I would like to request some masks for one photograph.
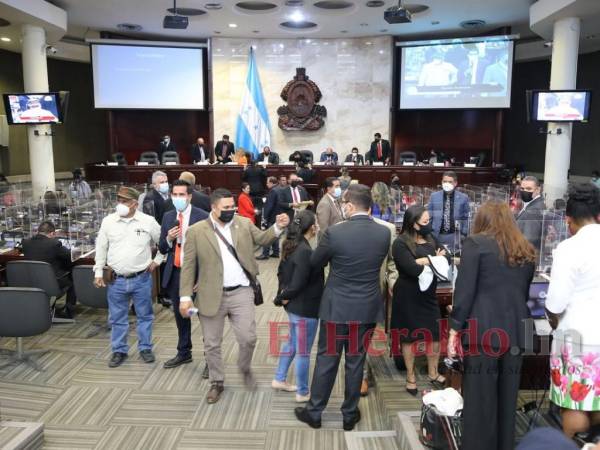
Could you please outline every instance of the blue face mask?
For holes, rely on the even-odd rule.
[[[168,182],[162,182],[164,183],[160,183],[159,188],[159,192],[163,194],[167,194],[169,191],[169,186]]]
[[[172,201],[174,206],[178,212],[183,212],[187,207],[188,206],[187,199],[183,197],[172,197]]]
[[[334,197],[339,198],[341,196],[342,192],[341,187],[335,187],[334,192]]]

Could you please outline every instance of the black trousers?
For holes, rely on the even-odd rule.
[[[178,331],[178,346],[177,344],[178,355],[185,358],[191,357],[192,344],[191,335],[191,320],[188,318],[183,318],[179,312],[180,297],[179,296],[180,270],[179,268],[173,267],[170,279],[168,284],[166,290],[172,303],[176,324]]]
[[[57,279],[60,288],[62,289],[67,288],[66,298],[65,305],[66,310],[70,312],[74,312],[75,307],[76,303],[76,297],[74,289],[72,277],[71,273],[68,274]]]
[[[314,420],[320,420],[323,411],[327,405],[335,382],[342,353],[345,353],[345,382],[344,401],[341,408],[342,413],[345,420],[351,420],[356,414],[360,397],[360,389],[363,378],[363,370],[366,357],[366,352],[371,336],[366,334],[375,328],[375,324],[363,324],[351,325],[343,323],[334,323],[321,320],[320,325],[317,357],[311,385],[311,395],[306,407],[307,411]],[[335,337],[328,331],[328,322],[335,331]],[[351,339],[347,338],[351,334]]]
[[[462,394],[464,399],[462,450],[513,450],[515,445],[515,417],[518,392],[520,383],[522,359],[521,355],[512,355],[508,352],[499,357],[486,356],[479,348],[480,356],[465,356],[464,365],[465,372],[463,376]]]

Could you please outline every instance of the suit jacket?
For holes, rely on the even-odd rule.
[[[320,229],[319,234],[319,239],[326,230],[331,226],[343,221],[340,204],[337,200],[333,200],[326,192],[319,202],[316,209],[317,221]]]
[[[364,165],[364,159],[363,155],[359,154],[357,154],[356,157],[356,161],[354,161],[355,164],[360,165]],[[345,159],[345,162],[348,163],[353,162],[353,154],[348,154]]]
[[[30,239],[23,240],[22,246],[25,259],[29,260],[47,262],[52,266],[57,278],[60,278],[69,273],[73,265],[71,258],[71,252],[57,239],[49,238],[41,234],[37,234]]]
[[[162,276],[162,287],[166,288],[170,281],[174,266],[175,253],[176,243],[173,243],[170,247],[167,241],[168,230],[177,225],[178,219],[178,212],[174,209],[165,213],[161,227],[161,233],[159,241],[159,251],[163,254],[167,256],[166,263]],[[192,206],[190,214],[188,229],[194,224],[208,218],[208,213],[198,208]]]
[[[382,159],[377,158],[377,144],[376,140],[371,143],[369,152],[367,156],[367,159],[370,163],[375,162],[385,162],[388,157],[391,157],[391,149],[389,141],[381,139],[382,151]]]
[[[271,152],[270,152],[267,158],[267,162],[270,164],[279,164],[279,157],[277,153]],[[262,153],[258,155],[257,160],[259,162],[263,162],[265,159],[265,155],[266,154]]]
[[[172,140],[170,140],[168,146],[165,145],[163,141],[160,142],[159,147],[157,152],[159,158],[159,162],[162,162],[162,156],[164,152],[169,151],[175,151],[176,153],[176,148]]]
[[[227,145],[227,149],[226,158],[221,162],[225,163],[230,162],[232,161],[231,157],[235,152],[235,146],[233,142],[229,141]],[[222,154],[224,142],[222,140],[217,142],[214,151],[215,162],[216,161],[220,160],[217,158],[222,157]]]
[[[265,189],[267,174],[266,170],[264,168],[257,166],[249,166],[242,172],[242,181],[248,182],[250,186],[250,192],[253,197],[262,197],[264,193]]]
[[[294,209],[290,206],[293,202],[291,186],[287,187],[279,190],[279,206],[282,213],[286,213],[292,222],[294,216]],[[300,195],[300,201],[305,201],[310,200],[308,193],[304,187],[298,185],[298,191]]]
[[[191,203],[195,208],[199,208],[208,213],[212,212],[211,211],[211,207],[210,200],[209,196],[199,191],[193,190],[192,195]]]
[[[142,211],[147,214],[155,218],[156,221],[160,224],[162,224],[162,220],[165,212],[168,210],[173,208],[173,205],[170,199],[165,200],[158,191],[152,189],[147,192],[144,198],[142,206]]]
[[[206,161],[214,162],[214,154],[211,149],[204,145],[193,144],[190,151],[191,155],[192,162],[197,162],[201,161],[201,149],[203,149]]]
[[[280,262],[278,269],[278,278],[279,284],[277,297],[282,300],[287,300],[291,301],[285,307],[286,311],[302,317],[318,318],[319,309],[324,283],[324,273],[322,267],[315,267],[311,266],[311,256],[313,252],[307,240],[303,238],[299,245],[287,259]]]
[[[384,320],[383,305],[380,284],[380,269],[390,251],[390,233],[388,229],[376,223],[366,214],[353,217],[326,230],[311,258],[311,264],[317,267],[323,267],[329,263],[330,270],[320,305],[319,319],[339,323],[356,322],[364,324],[371,324]]]
[[[534,275],[535,267],[533,263],[513,267],[508,265],[501,257],[497,242],[493,238],[481,235],[473,235],[464,240],[462,247],[461,260],[455,287],[453,308],[450,318],[450,328],[460,330],[467,326],[467,319],[476,319],[477,341],[481,345],[483,335],[491,329],[502,330],[509,338],[508,346],[517,345],[524,348],[526,338],[524,320],[530,317],[527,301],[529,297],[529,287]],[[500,341],[497,333],[493,333],[488,343],[496,350],[500,348]]]
[[[279,187],[274,187],[268,192],[265,203],[263,206],[263,218],[267,226],[270,226],[274,224],[276,220],[276,216],[281,213],[281,209],[279,203]]]
[[[454,216],[453,220],[459,222],[461,234],[465,236],[468,234],[468,219],[470,211],[469,200],[468,196],[465,194],[455,190],[454,193],[454,209],[453,207]],[[444,193],[443,191],[437,191],[432,194],[428,205],[428,209],[431,219],[434,237],[437,239],[440,233],[440,229],[442,224]]]
[[[335,165],[339,164],[338,163],[338,156],[336,152],[333,152],[331,155],[332,164]],[[320,162],[324,162],[328,161],[329,156],[326,152],[322,152],[320,158]]]
[[[526,238],[534,247],[538,252],[540,251],[542,230],[543,212],[545,208],[544,200],[542,196],[540,196],[529,203],[526,208],[523,209],[517,214],[516,219],[517,225]]]
[[[194,285],[198,285],[195,301],[201,315],[212,317],[217,313],[221,303],[223,292],[223,276],[224,270],[218,238],[213,228],[212,220],[210,219],[196,223],[188,229],[184,250],[184,259],[181,272],[180,295],[192,297]],[[264,232],[260,230],[246,218],[239,216],[235,216],[231,224],[231,231],[234,247],[242,265],[255,279],[259,272],[254,253],[254,249],[256,245],[263,247],[271,245],[277,238],[273,226]]]

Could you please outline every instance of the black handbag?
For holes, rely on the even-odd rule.
[[[222,241],[237,261],[244,272],[250,283],[250,287],[251,287],[254,293],[254,304],[258,306],[264,303],[262,288],[258,279],[251,275],[246,269],[241,262],[234,247],[230,244],[215,226],[214,230],[217,235]]]
[[[421,443],[426,446],[438,450],[459,450],[461,444],[462,430],[462,410],[456,412],[454,416],[441,415],[435,406],[423,404],[421,413],[419,438]]]

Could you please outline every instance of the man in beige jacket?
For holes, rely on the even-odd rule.
[[[203,332],[206,357],[209,370],[211,386],[206,398],[208,403],[216,403],[224,389],[224,366],[221,350],[225,320],[228,316],[239,347],[238,366],[247,387],[254,388],[255,381],[251,371],[251,362],[256,342],[254,293],[251,284],[256,280],[258,269],[254,254],[254,246],[268,246],[277,239],[289,222],[287,214],[277,215],[275,225],[264,232],[258,229],[249,219],[235,215],[235,205],[232,193],[224,189],[216,189],[211,196],[211,212],[208,219],[190,226],[186,235],[180,285],[180,312],[183,317],[190,317],[189,310],[193,306],[192,297],[194,293]]]
[[[323,196],[317,206],[316,212],[319,229],[319,239],[327,228],[340,222],[343,221],[339,199],[341,196],[342,192],[339,179],[335,177],[328,177],[325,181],[324,187],[325,191]]]

